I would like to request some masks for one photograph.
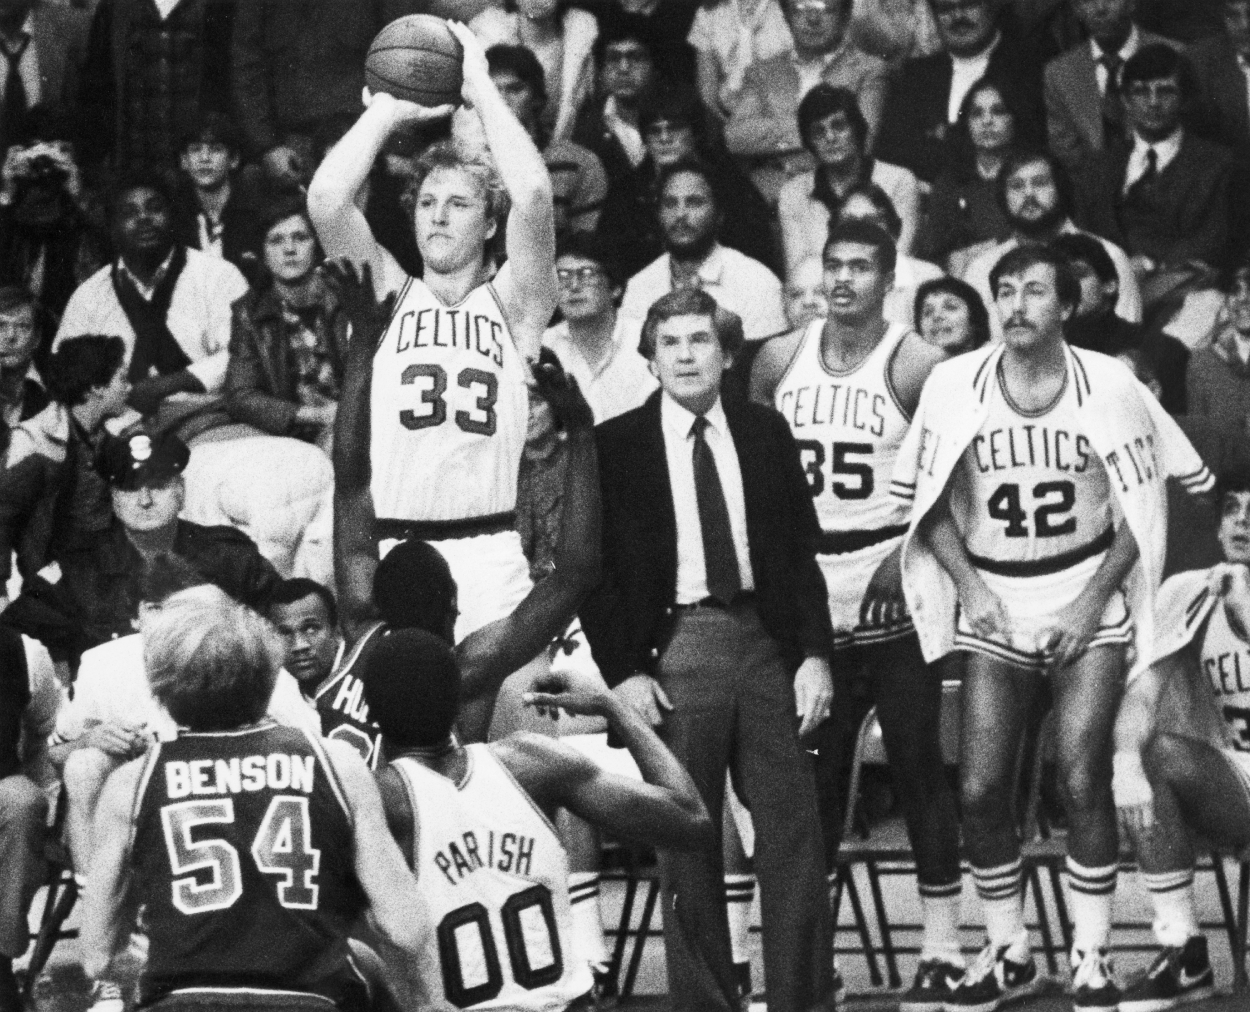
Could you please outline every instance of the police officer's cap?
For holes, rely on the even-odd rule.
[[[145,485],[162,483],[181,473],[185,468],[189,459],[190,451],[184,442],[172,433],[153,435],[140,433],[127,436],[106,438],[96,460],[96,469],[112,487],[131,492]]]

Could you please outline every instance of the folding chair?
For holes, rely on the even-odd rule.
[[[660,893],[659,869],[643,870],[638,849],[627,845],[613,845],[605,842],[605,849],[614,849],[623,867],[618,871],[603,871],[601,880],[623,880],[626,886],[620,916],[616,927],[605,929],[605,934],[614,938],[613,950],[606,970],[610,993],[623,1001],[632,995],[645,947],[649,938],[661,935],[662,931],[652,931],[651,923]],[[632,924],[638,889],[643,882],[646,888],[639,925],[635,928]],[[625,961],[626,949],[632,937],[633,945],[627,965]],[[623,965],[625,969],[623,980],[621,974]]]
[[[33,1007],[34,988],[58,940],[78,937],[77,930],[64,930],[63,926],[75,907],[79,892],[68,850],[62,840],[66,803],[63,789],[58,798],[53,825],[49,832],[44,849],[47,872],[44,883],[47,891],[38,931],[33,937],[35,945],[28,965],[22,996],[24,1003]]]

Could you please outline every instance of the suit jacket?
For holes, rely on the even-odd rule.
[[[892,82],[875,151],[879,159],[908,168],[925,182],[932,183],[950,165],[949,140],[954,128],[946,119],[954,66],[949,55],[944,52],[906,61]],[[1044,108],[1041,66],[1008,21],[1001,26],[1001,40],[991,55],[985,76],[1000,86],[1017,116],[1016,139],[1023,146],[1041,146],[1044,142]]]
[[[1096,66],[1089,41],[1083,41],[1049,62],[1044,69],[1044,96],[1050,149],[1071,169],[1075,169],[1092,154],[1106,148],[1102,111],[1102,95],[1098,87]],[[1163,43],[1178,49],[1178,44],[1169,39],[1139,29],[1140,46]]]
[[[1235,50],[1224,34],[1198,41],[1189,48],[1188,55],[1198,83],[1199,97],[1196,127],[1205,135],[1229,147],[1240,164],[1250,164],[1250,100],[1247,95],[1246,79],[1240,68]]]
[[[38,54],[41,92],[40,105],[66,111],[77,101],[80,71],[86,59],[87,43],[90,26],[90,17],[86,11],[58,4],[39,2],[32,9],[32,44]]]
[[[677,560],[676,523],[661,422],[661,392],[657,391],[642,406],[597,426],[602,495],[604,581],[583,606],[581,617],[595,658],[608,684],[614,686],[637,672],[654,673],[675,623]],[[742,472],[750,556],[758,612],[765,629],[780,644],[788,662],[797,668],[804,656],[826,656],[833,646],[826,587],[815,556],[820,529],[794,439],[783,417],[774,410],[727,394],[722,401]]]
[[[1146,256],[1162,265],[1176,265],[1195,259],[1216,268],[1226,264],[1229,253],[1230,187],[1234,164],[1229,150],[1186,131],[1178,155],[1160,172],[1152,193],[1131,198],[1123,192],[1130,151],[1129,145],[1114,145],[1094,158],[1083,186],[1084,217],[1089,229],[1121,246],[1131,256]]]

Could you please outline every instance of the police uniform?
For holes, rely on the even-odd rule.
[[[1003,383],[1001,367],[989,393],[988,415],[952,475],[951,510],[961,530],[970,561],[1002,603],[1010,619],[1010,632],[984,637],[974,633],[960,610],[955,641],[957,648],[979,652],[1027,669],[1044,670],[1052,658],[1046,646],[1061,611],[1077,598],[1101,564],[1114,539],[1117,506],[1102,462],[1079,427],[1076,392],[1068,377],[1053,404],[1039,411],[1026,411],[1013,402]],[[1117,589],[1108,601],[1090,646],[1130,643],[1134,631],[1123,592]]]
[[[900,405],[890,380],[890,368],[899,348],[911,329],[892,323],[875,349],[855,368],[842,373],[831,369],[822,359],[821,340],[825,319],[816,319],[808,325],[799,348],[776,389],[774,404],[790,425],[803,458],[822,531],[819,560],[827,587],[836,649],[899,638],[914,633],[910,617],[887,627],[862,627],[859,622],[861,604],[871,578],[883,560],[899,546],[907,529],[908,511],[889,495],[889,480],[900,443],[910,424],[910,416]]]
[[[532,587],[515,520],[518,475],[528,422],[526,367],[515,345],[493,284],[480,285],[454,306],[444,306],[421,279],[409,278],[399,295],[393,317],[375,352],[370,396],[372,491],[377,518],[375,529],[384,555],[399,539],[414,538],[431,542],[446,558],[459,589],[460,614],[455,632],[457,641],[482,626],[510,614]]]
[[[318,711],[323,737],[343,741],[358,751],[371,770],[376,770],[381,757],[382,735],[380,727],[369,715],[369,705],[365,700],[363,676],[367,669],[368,656],[378,641],[385,635],[386,625],[378,622],[366,631],[343,660],[313,694],[313,703]]]
[[[555,829],[486,744],[467,745],[468,770],[457,783],[404,756],[392,761],[406,785],[416,827],[411,861],[435,928],[414,958],[415,975],[429,991],[425,1005],[524,1012],[559,1012],[592,990],[593,981],[588,964],[572,957],[572,926],[568,890],[568,860]]]
[[[230,995],[260,1006],[268,994],[279,1000],[281,992],[318,995],[349,1012],[368,1008],[365,984],[350,961],[346,934],[366,903],[354,873],[354,826],[345,794],[321,745],[311,735],[267,721],[229,732],[182,733],[173,741],[151,747],[138,787],[132,854],[134,877],[150,943],[147,965],[140,986],[142,1005],[180,996],[226,1005]]]

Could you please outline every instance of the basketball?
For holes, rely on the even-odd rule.
[[[429,108],[447,104],[460,105],[461,99],[463,49],[443,19],[429,15],[418,14],[400,18],[387,25],[371,43],[365,62],[366,85],[373,92],[385,92],[397,98]]]

